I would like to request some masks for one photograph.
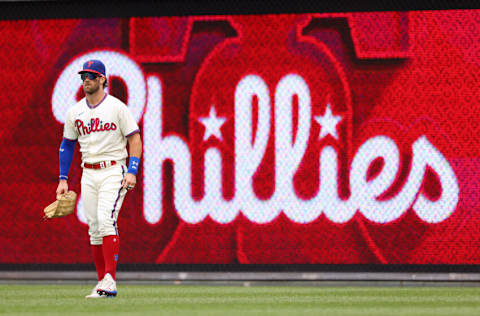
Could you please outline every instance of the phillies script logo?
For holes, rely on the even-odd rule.
[[[459,186],[451,165],[429,136],[433,131],[411,132],[407,138],[384,125],[357,130],[354,137],[353,106],[348,81],[341,64],[328,47],[320,42],[302,40],[300,34],[295,42],[289,37],[292,20],[268,29],[269,35],[262,45],[249,45],[248,38],[258,39],[258,29],[251,27],[250,17],[239,17],[234,20],[237,28],[242,30],[241,38],[228,39],[217,45],[204,61],[195,77],[190,97],[188,136],[164,132],[164,119],[176,119],[164,113],[164,86],[161,76],[151,74],[146,77],[140,65],[128,54],[105,50],[90,52],[73,60],[64,70],[56,83],[52,98],[52,110],[57,120],[63,124],[68,103],[73,106],[80,83],[73,85],[71,80],[86,59],[99,59],[105,62],[109,75],[122,78],[128,90],[128,105],[138,123],[143,117],[143,192],[144,218],[151,223],[157,223],[162,218],[164,161],[170,161],[173,166],[173,192],[175,209],[183,221],[194,224],[202,221],[208,216],[218,223],[230,223],[241,213],[253,223],[268,223],[283,213],[293,222],[307,224],[323,216],[336,223],[346,223],[358,212],[374,223],[390,223],[412,209],[426,223],[437,223],[446,219],[455,211],[459,197]],[[116,128],[99,124],[97,118],[88,129],[78,120],[75,126],[83,133]],[[429,175],[433,175],[440,189],[434,197],[422,188]],[[80,200],[78,217],[84,221]]]
[[[92,118],[90,122],[85,126],[83,121],[78,119],[75,122],[75,126],[77,129],[79,134],[87,135],[88,134],[96,132],[108,131],[112,130],[112,131],[117,129],[117,127],[115,123],[105,123],[104,125],[102,120],[101,122],[99,118]]]

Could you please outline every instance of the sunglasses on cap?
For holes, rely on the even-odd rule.
[[[87,78],[91,80],[93,80],[100,76],[99,75],[94,73],[89,72],[85,72],[80,74],[82,81],[83,81]]]

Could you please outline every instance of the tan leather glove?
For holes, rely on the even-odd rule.
[[[74,191],[69,191],[63,194],[58,197],[56,201],[47,206],[44,210],[44,218],[47,219],[61,217],[69,215],[73,213],[76,205],[77,195]]]

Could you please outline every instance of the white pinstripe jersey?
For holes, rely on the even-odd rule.
[[[88,163],[96,163],[101,161],[126,159],[128,155],[126,148],[127,142],[127,137],[139,131],[139,127],[128,108],[122,101],[110,95],[106,94],[103,100],[98,105],[91,107],[85,97],[68,110],[64,127],[64,138],[71,140],[78,140],[82,157],[82,161]]]

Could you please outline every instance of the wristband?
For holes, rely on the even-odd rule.
[[[140,163],[140,159],[137,157],[133,157],[133,156],[129,158],[129,163],[128,170],[127,172],[132,174],[135,175],[137,174],[139,165]]]

